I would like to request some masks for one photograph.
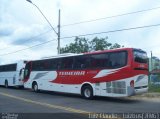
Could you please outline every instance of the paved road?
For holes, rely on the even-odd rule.
[[[131,113],[136,112],[138,113],[145,112],[155,113],[160,112],[160,102],[146,101],[138,99],[126,98],[115,98],[97,97],[93,100],[86,100],[82,98],[79,96],[74,95],[62,94],[52,92],[48,92],[44,91],[39,93],[32,92],[31,90],[24,90],[26,89],[21,90],[12,88],[13,89],[8,89],[1,87],[0,88],[0,113],[12,112],[13,113],[66,113],[71,114],[74,116],[73,114],[86,113],[94,113],[92,112],[101,113]],[[82,114],[78,117],[81,118]]]

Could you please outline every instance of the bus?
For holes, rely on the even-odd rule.
[[[23,75],[24,70],[23,72],[25,65],[26,61],[19,61],[16,63],[1,65],[0,66],[0,84],[1,86],[5,86],[7,88],[11,86],[16,87],[23,87],[23,79],[24,73]]]
[[[42,90],[52,91],[66,93],[80,94],[87,99],[91,99],[95,96],[121,97],[130,96],[147,92],[148,90],[148,60],[146,52],[140,49],[130,48],[121,48],[119,49],[107,50],[78,54],[60,55],[50,58],[37,60],[28,62],[25,67],[24,74],[24,87],[27,88],[32,89],[36,92]]]

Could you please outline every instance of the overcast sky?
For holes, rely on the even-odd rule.
[[[45,15],[50,22],[51,22],[52,26],[56,28],[58,23],[58,10],[61,9],[61,37],[72,36],[100,32],[104,32],[121,29],[134,27],[145,26],[149,25],[160,24],[160,8],[144,12],[111,18],[103,19],[92,22],[88,22],[81,24],[71,25],[67,25],[69,24],[78,23],[82,21],[85,21],[98,19],[127,13],[132,12],[154,8],[160,7],[160,0],[32,0],[32,2],[38,6]],[[38,59],[44,57],[55,55],[57,54],[57,37],[55,33],[51,29],[51,28],[35,6],[24,0],[0,0],[0,64],[8,63],[13,62],[17,60],[24,59]],[[97,36],[100,38],[108,37],[108,42],[117,43],[126,47],[131,47],[140,48],[147,51],[149,58],[151,50],[154,56],[160,57],[160,26],[153,27],[133,30],[102,34],[89,36],[84,37],[91,39]],[[68,39],[61,39],[61,46],[63,47],[67,44],[73,42],[74,38]],[[43,45],[19,52],[16,51],[20,50],[25,49],[32,46],[46,42],[52,40],[54,42],[49,42]]]

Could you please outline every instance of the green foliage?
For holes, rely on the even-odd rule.
[[[110,48],[111,49],[120,48],[125,46],[122,46],[117,43],[113,44]]]
[[[108,49],[112,44],[107,42],[107,38],[100,38],[96,37],[91,41],[90,42],[90,50],[93,51],[101,50]]]
[[[152,79],[152,83],[151,80],[150,78],[149,84],[149,92],[160,92],[160,84],[155,84],[159,82],[160,82],[160,74],[156,73],[158,74],[153,74],[157,76],[156,78]],[[150,77],[151,79],[151,76],[149,76]],[[152,78],[153,78],[154,77],[152,77]]]
[[[84,38],[82,38],[76,37],[75,39],[75,43],[71,43],[68,45],[66,45],[66,47],[60,49],[60,52],[63,53],[78,53],[87,52],[89,49],[88,40]]]
[[[160,85],[156,85],[152,84],[149,83],[149,92],[160,92]]]
[[[64,46],[66,47],[61,48],[60,51],[62,53],[82,53],[87,52],[100,50],[111,49],[119,48],[122,46],[117,43],[113,44],[108,42],[107,40],[107,36],[106,38],[99,38],[97,37],[93,38],[90,42],[88,39],[84,38],[82,38],[76,37],[74,41],[74,43],[69,43],[71,44]]]

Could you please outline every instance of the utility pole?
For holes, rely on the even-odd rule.
[[[58,37],[58,45],[57,50],[58,48],[58,54],[60,54],[60,26],[61,28],[60,23],[60,19],[61,17],[60,16],[61,12],[60,14],[60,10],[59,8],[59,12],[58,23],[58,35],[57,33]]]
[[[152,50],[151,52],[151,72],[152,70]]]
[[[57,36],[58,44],[57,51],[58,49],[58,54],[60,54],[60,8],[59,11],[58,24],[58,32],[56,32],[56,31],[52,25],[43,13],[36,4],[35,4],[30,0],[25,0],[35,6],[45,19],[48,23],[52,29],[56,34]]]

